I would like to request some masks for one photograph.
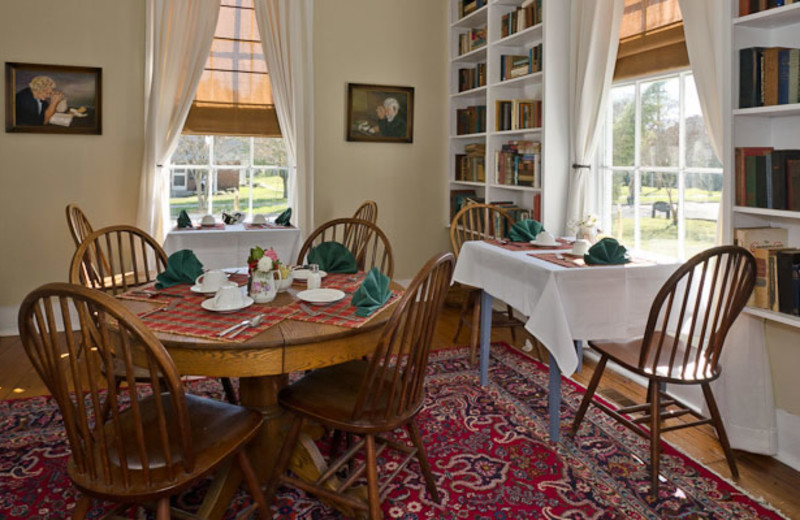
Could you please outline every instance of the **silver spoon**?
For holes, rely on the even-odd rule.
[[[229,339],[235,338],[237,335],[248,328],[258,326],[266,315],[264,314],[259,314],[250,320],[240,328],[228,336]]]

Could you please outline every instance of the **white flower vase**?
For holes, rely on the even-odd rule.
[[[576,235],[576,240],[584,239],[588,241],[593,244],[596,240],[597,234],[597,228],[593,226],[579,226]]]
[[[254,270],[252,274],[252,279],[250,287],[250,295],[256,303],[268,303],[275,299],[280,281],[280,273],[276,271],[266,271]]]

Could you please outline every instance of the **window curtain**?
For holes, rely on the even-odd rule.
[[[763,320],[743,313],[732,326],[723,353],[721,378],[713,384],[718,403],[732,447],[752,452],[772,455],[777,452],[777,428],[770,368],[766,351]],[[724,0],[679,0],[684,22],[686,44],[704,119],[715,155],[721,159],[723,140],[722,93],[727,83],[722,75],[724,29],[723,31],[724,9],[729,8]],[[718,222],[718,237],[721,237],[721,218]],[[697,402],[703,402],[701,395]]]
[[[290,164],[295,170],[294,181],[290,191],[293,223],[307,234],[314,226],[313,215],[313,0],[255,0],[255,12],[271,83],[278,119],[289,157]]]
[[[146,8],[145,104],[144,156],[138,208],[138,225],[160,241],[164,239],[169,218],[167,198],[168,190],[168,175],[162,165],[169,158],[181,132],[208,54],[218,19],[220,0],[148,0]]]
[[[578,0],[572,3],[570,97],[570,124],[573,162],[569,185],[567,213],[567,224],[572,232],[574,224],[587,213],[589,191],[590,165],[596,147],[598,134],[612,80],[618,47],[620,26],[625,0]]]

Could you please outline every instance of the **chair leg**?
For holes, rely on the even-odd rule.
[[[460,334],[462,327],[469,312],[469,308],[473,298],[472,296],[472,292],[470,292],[463,303],[461,309],[458,322],[456,328],[453,338],[453,343],[457,342],[457,340]]]
[[[574,419],[570,433],[574,437],[577,432],[585,414],[598,386],[608,360],[607,355],[602,355],[601,359],[598,362],[586,391]]]
[[[515,345],[517,340],[516,333],[516,329],[515,325],[510,327],[510,332],[512,337],[512,341],[513,341]],[[514,320],[513,309],[510,305],[506,305],[507,314],[509,319],[510,320]]]
[[[417,450],[417,457],[426,482],[426,486],[429,494],[434,501],[438,504],[440,503],[440,498],[427,456],[426,450],[421,438],[418,426],[413,418],[407,425],[410,438]]]
[[[366,469],[368,488],[369,514],[370,520],[380,520],[381,516],[377,469],[377,459],[375,445],[375,439],[374,435],[369,434],[365,436],[366,446]]]
[[[258,507],[259,511],[263,512],[261,516],[268,518],[272,515],[269,508],[257,477],[243,449],[236,454],[237,461],[242,471],[244,478],[251,493]]]
[[[660,462],[660,434],[661,426],[660,403],[660,386],[656,383],[651,381],[648,386],[650,390],[651,422],[650,434],[651,450],[651,495],[655,501],[658,497],[659,478]]]
[[[739,474],[732,449],[731,449],[723,423],[716,402],[709,384],[707,383],[701,385],[711,416],[718,438],[726,457],[732,477],[738,480]]]
[[[160,498],[157,505],[157,511],[156,520],[170,520],[170,501],[168,497]]]
[[[476,364],[476,353],[479,345],[480,323],[481,305],[480,296],[478,296],[473,306],[473,314],[471,328],[471,334],[469,360],[471,366]]]
[[[295,415],[289,431],[286,437],[273,469],[272,475],[267,483],[264,494],[266,504],[270,505],[274,500],[281,478],[287,469],[293,452],[296,446],[304,420],[300,415]],[[271,517],[269,509],[264,516],[267,518]]]
[[[72,520],[83,520],[91,508],[92,500],[90,497],[82,493],[72,514]]]
[[[231,379],[223,376],[220,380],[222,384],[226,400],[232,404],[238,404],[238,402],[232,383]]]

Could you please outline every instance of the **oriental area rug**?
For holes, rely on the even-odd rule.
[[[429,499],[417,463],[412,463],[391,483],[382,507],[385,519],[658,519],[662,518],[745,519],[775,519],[784,517],[665,443],[662,455],[662,480],[658,500],[652,501],[649,496],[648,443],[597,410],[591,407],[576,439],[566,436],[556,445],[547,440],[547,367],[501,343],[493,346],[489,386],[479,387],[476,369],[469,366],[467,348],[435,351],[430,360],[425,408],[417,417],[442,500],[440,506]],[[77,495],[65,471],[69,450],[56,403],[48,396],[0,402],[0,519],[69,519]],[[297,490],[285,487],[279,490],[274,519],[316,519],[341,518],[337,513]],[[562,432],[567,431],[584,389],[566,378],[563,385]],[[221,399],[223,393],[216,380],[197,380],[186,383],[190,392]],[[207,483],[176,498],[175,506],[190,510],[201,502]],[[231,519],[251,502],[250,494],[240,489],[226,516]],[[390,474],[397,464],[393,458],[381,458],[381,474]],[[89,517],[98,518],[112,506],[96,501]],[[152,513],[132,507],[126,513],[131,518],[153,518]]]

